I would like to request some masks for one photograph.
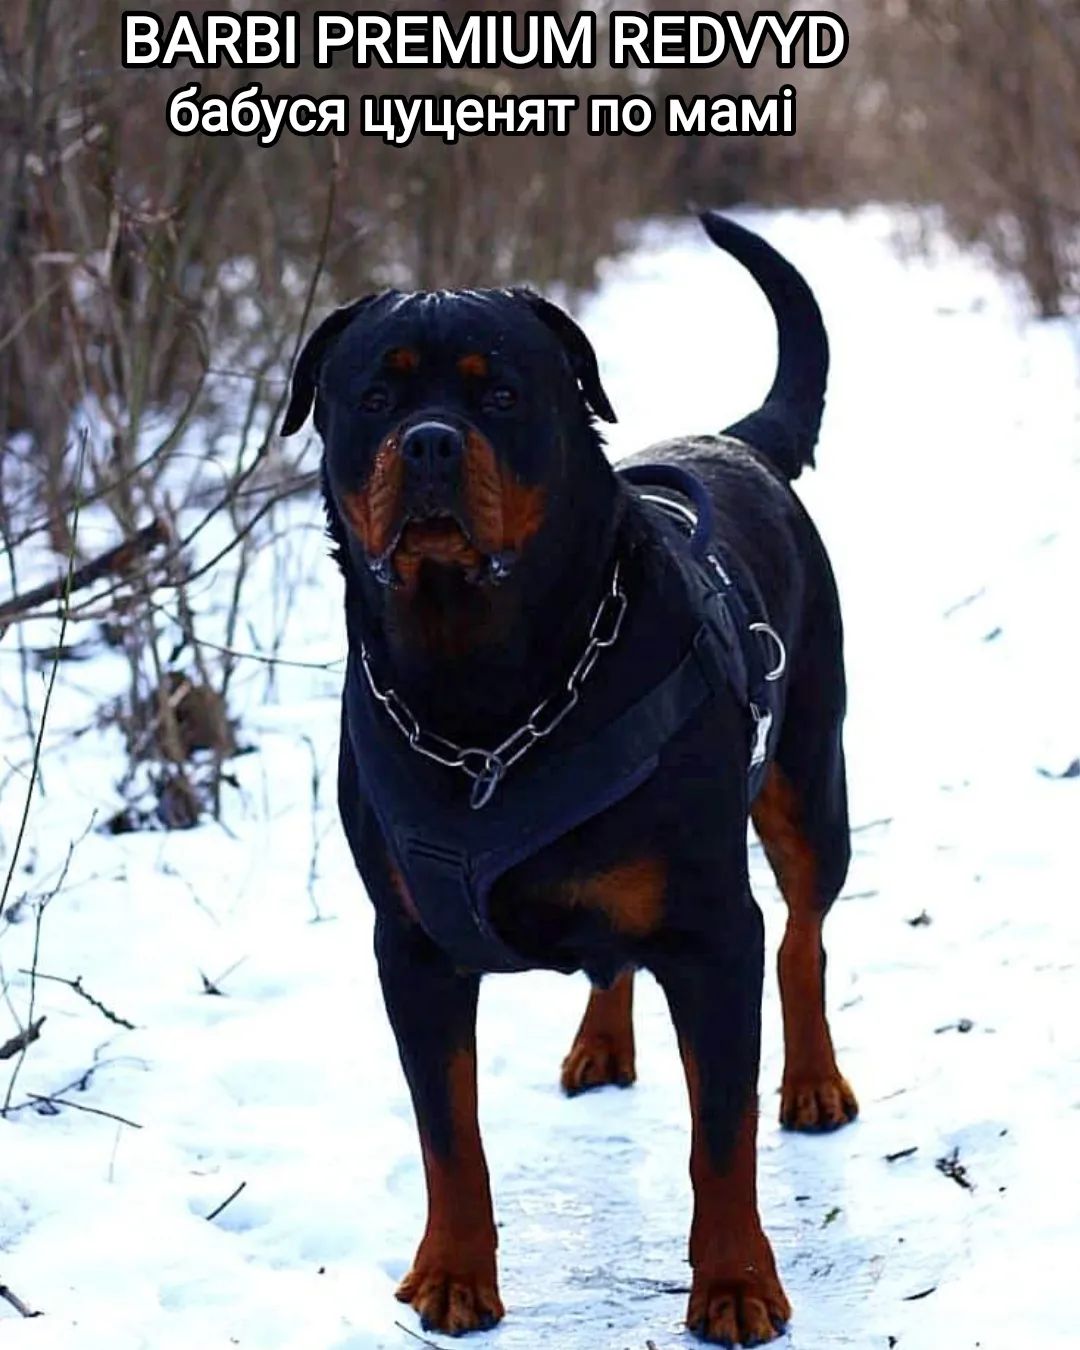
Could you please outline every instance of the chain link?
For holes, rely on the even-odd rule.
[[[581,686],[592,672],[601,651],[616,644],[629,604],[621,587],[620,564],[616,561],[609,588],[600,602],[590,627],[587,644],[562,689],[536,706],[526,721],[493,750],[476,747],[463,747],[444,737],[424,730],[410,708],[392,688],[381,689],[373,674],[366,645],[361,644],[361,665],[371,692],[415,752],[445,767],[462,770],[473,782],[469,805],[478,810],[488,803],[507,772],[535,743],[551,735],[579,703]]]

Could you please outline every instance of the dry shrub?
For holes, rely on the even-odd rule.
[[[647,93],[661,110],[666,95],[772,93],[788,81],[799,89],[797,138],[667,138],[662,123],[646,137],[589,137],[582,110],[567,137],[475,137],[450,146],[427,138],[401,149],[355,133],[338,141],[285,136],[269,150],[248,137],[175,137],[164,126],[167,96],[194,77],[187,69],[131,71],[120,68],[121,5],[62,0],[8,0],[0,9],[0,529],[9,588],[18,593],[21,548],[44,537],[61,558],[84,550],[68,536],[76,495],[73,448],[89,426],[79,500],[106,514],[114,541],[130,538],[152,518],[165,522],[174,543],[108,584],[72,616],[106,622],[130,657],[131,684],[120,709],[135,770],[141,754],[186,803],[191,775],[173,695],[180,686],[214,695],[227,726],[233,635],[244,606],[248,557],[281,496],[310,485],[310,464],[270,435],[296,336],[309,312],[374,288],[531,282],[572,292],[593,284],[598,261],[628,242],[627,223],[658,211],[751,198],[805,204],[873,199],[940,204],[957,235],[982,242],[1025,277],[1041,313],[1054,314],[1078,294],[1080,215],[1080,10],[1073,0],[850,0],[851,53],[840,67],[820,72],[720,69],[639,71],[354,71],[346,58],[330,70],[197,72],[204,93],[228,93],[258,79],[269,94],[516,93],[521,95]],[[188,598],[189,586],[220,558],[231,568],[222,644],[207,644]],[[232,733],[213,750],[214,771],[193,796],[215,805]],[[166,21],[182,6],[155,5]]]
[[[1002,268],[1023,278],[1038,314],[1049,318],[1080,303],[1080,5],[1072,0],[855,0],[843,10],[852,32],[852,53],[836,72],[824,72],[807,81],[806,111],[815,119],[804,149],[832,151],[835,198],[848,202],[880,200],[942,207],[946,223],[960,241],[985,246]],[[818,189],[828,191],[827,169],[813,175]]]

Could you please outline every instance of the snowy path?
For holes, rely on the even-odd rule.
[[[828,926],[832,1022],[842,1064],[864,1106],[857,1126],[826,1139],[782,1136],[775,1123],[781,1049],[775,981],[768,981],[762,1085],[761,1206],[796,1313],[788,1346],[928,1350],[1077,1344],[1069,1298],[1080,1253],[1080,1042],[1076,855],[1080,780],[1056,778],[1080,752],[1076,586],[1080,579],[1080,410],[1075,349],[1065,324],[1025,326],[1003,286],[971,261],[901,264],[887,246],[887,219],[870,211],[855,219],[785,214],[753,218],[813,279],[831,330],[835,366],[817,473],[801,485],[835,561],[846,611],[851,709],[848,738],[856,853],[847,889]],[[412,1117],[372,971],[369,914],[333,817],[336,675],[282,670],[273,702],[260,669],[246,676],[242,729],[260,751],[236,761],[243,787],[220,830],[83,840],[41,930],[40,970],[75,977],[139,1029],[119,1029],[60,985],[38,986],[47,1022],[14,1094],[54,1093],[100,1063],[79,1103],[126,1117],[141,1129],[73,1109],[48,1117],[26,1108],[0,1124],[0,1279],[46,1316],[26,1322],[0,1301],[3,1346],[89,1350],[367,1350],[416,1347],[414,1318],[391,1299],[423,1224],[422,1182]],[[687,1108],[672,1032],[655,985],[640,981],[638,1087],[563,1101],[556,1073],[585,999],[584,981],[540,974],[489,980],[481,997],[481,1104],[499,1222],[506,1323],[476,1344],[498,1350],[646,1350],[684,1346]],[[750,408],[771,375],[771,324],[752,284],[690,229],[653,233],[582,311],[621,422],[610,439],[616,455],[681,430],[711,429]],[[50,756],[17,889],[47,894],[68,846],[109,798],[120,760],[110,738],[90,736]],[[336,581],[311,530],[308,573],[284,650],[309,660],[340,654]],[[0,959],[14,1005],[24,1017],[34,924],[27,905],[18,924],[0,923]],[[74,725],[115,672],[63,671],[55,726]],[[774,948],[784,913],[757,850],[753,876]],[[21,789],[9,783],[0,801],[3,846],[10,846]],[[956,1149],[974,1189],[965,1189],[934,1166]],[[325,920],[313,924],[308,882],[317,837],[315,900]],[[244,1191],[210,1224],[203,1217],[244,1182]],[[220,980],[223,998],[202,994],[200,972]],[[0,1006],[0,1042],[16,1027]],[[21,759],[11,730],[0,752]],[[0,654],[0,681],[16,667]]]

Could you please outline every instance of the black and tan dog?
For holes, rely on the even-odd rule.
[[[763,949],[762,921],[748,884],[746,822],[751,815],[790,910],[779,962],[786,1046],[780,1117],[787,1128],[827,1131],[852,1119],[858,1107],[837,1066],[825,1014],[822,921],[844,880],[850,854],[841,733],[845,702],[838,599],[823,544],[788,483],[813,459],[829,357],[819,311],[804,281],[768,244],[714,213],[704,227],[758,278],[779,320],[779,372],[763,407],[723,434],[684,438],[653,449],[626,475],[610,467],[594,419],[615,420],[586,337],[565,313],[527,290],[370,295],[330,315],[310,337],[297,363],[283,432],[296,432],[312,407],[323,445],[328,520],[345,580],[349,659],[343,707],[339,793],[347,840],[376,909],[376,951],[384,995],[417,1115],[428,1190],[428,1226],[397,1296],[417,1309],[424,1326],[454,1334],[492,1326],[504,1315],[496,1278],[496,1232],[477,1119],[475,1020],[481,973],[535,967],[586,971],[595,988],[561,1074],[567,1092],[633,1081],[632,971],[643,966],[658,978],[670,1006],[688,1081],[692,1122],[689,1328],[724,1345],[766,1343],[783,1329],[790,1311],[756,1207],[755,1152]]]

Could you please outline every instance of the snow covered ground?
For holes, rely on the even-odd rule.
[[[851,708],[848,736],[855,855],[847,890],[828,924],[831,1019],[842,1065],[863,1103],[859,1123],[829,1138],[782,1136],[775,1121],[782,1052],[774,981],[766,995],[760,1163],[763,1214],[796,1312],[787,1346],[921,1350],[1076,1345],[1071,1293],[1080,1256],[1080,1031],[1076,856],[1080,778],[1061,776],[1080,752],[1078,603],[1080,575],[1080,400],[1075,326],[1027,323],[1015,297],[983,267],[942,247],[933,262],[899,260],[886,214],[780,214],[747,217],[807,272],[831,327],[834,367],[818,470],[799,484],[835,559],[846,614]],[[242,787],[228,799],[223,826],[113,838],[85,829],[112,808],[121,759],[114,731],[63,741],[120,673],[109,656],[60,671],[49,751],[14,892],[27,899],[0,928],[8,1007],[0,1006],[0,1043],[26,1018],[36,898],[52,890],[72,840],[71,870],[40,925],[39,970],[83,984],[134,1029],[117,1026],[61,984],[38,983],[37,1006],[48,1018],[14,1089],[20,1108],[0,1123],[0,1281],[46,1316],[26,1321],[0,1300],[0,1342],[17,1350],[218,1350],[404,1350],[417,1344],[415,1318],[391,1297],[423,1226],[423,1189],[414,1125],[372,968],[369,910],[337,829],[333,802],[337,672],[250,665],[235,686],[243,736],[259,749],[234,763]],[[479,1023],[482,1112],[499,1222],[506,1323],[478,1343],[498,1349],[667,1350],[693,1343],[685,1332],[688,1112],[672,1033],[656,986],[640,982],[638,1086],[562,1100],[556,1075],[587,994],[583,980],[537,974],[486,982]],[[765,303],[738,268],[689,227],[651,229],[581,310],[620,420],[609,441],[616,456],[680,430],[714,429],[756,404],[771,375],[774,342]],[[309,503],[295,512],[298,588],[281,654],[315,662],[341,656],[339,590]],[[25,782],[1,765],[0,849],[10,849]],[[753,878],[775,947],[784,910],[756,848]],[[72,1108],[41,1115],[28,1094],[51,1094],[131,1123]],[[26,758],[18,726],[1,728],[0,751],[9,764]],[[0,681],[14,682],[18,663],[0,645]],[[968,1188],[936,1166],[954,1157]]]

